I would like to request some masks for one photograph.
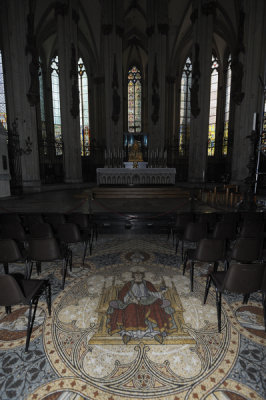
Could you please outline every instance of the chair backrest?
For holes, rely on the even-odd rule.
[[[264,222],[263,218],[259,219],[261,220],[257,219],[251,220],[253,219],[248,220],[244,220],[243,224],[240,231],[240,236],[243,237],[257,237],[263,235],[264,229]]]
[[[194,218],[194,217],[193,213],[187,212],[189,213],[177,214],[175,225],[177,227],[184,228],[184,230],[186,226],[189,222],[193,222]]]
[[[24,213],[26,214],[22,214],[21,219],[22,217],[23,225],[24,225],[26,229],[30,229],[31,226],[36,224],[39,223],[43,223],[44,221],[41,213]]]
[[[236,223],[234,222],[220,221],[216,223],[212,236],[214,238],[219,239],[230,240],[234,240],[236,237]]]
[[[238,224],[239,221],[241,216],[239,212],[224,212],[220,214],[220,220],[226,222],[232,222],[236,224]]]
[[[0,224],[6,224],[21,223],[21,219],[19,215],[15,213],[11,213],[7,214],[0,214]]]
[[[263,237],[253,238],[239,237],[236,241],[232,250],[232,252],[230,258],[244,263],[253,262],[260,260],[262,257]]]
[[[52,261],[58,259],[62,259],[63,257],[58,243],[56,239],[54,238],[32,238],[29,240],[28,255],[29,259],[32,261]]]
[[[77,224],[68,222],[68,223],[63,224],[58,226],[57,234],[59,240],[65,243],[76,243],[81,241],[82,240],[81,237],[80,230]]]
[[[20,242],[24,242],[27,240],[27,236],[25,231],[24,228],[21,223],[17,222],[13,223],[3,224],[0,226],[0,232],[1,238],[5,239],[9,239],[8,238],[16,240]]]
[[[67,216],[67,222],[76,224],[81,229],[85,229],[89,227],[90,225],[89,217],[87,214],[79,213],[72,213],[68,215]]]
[[[0,275],[0,305],[2,306],[6,306],[6,307],[14,305],[25,302],[25,298],[21,289],[14,277],[11,275]]]
[[[12,239],[1,239],[0,242],[0,263],[6,263],[15,262],[21,260],[22,260],[22,256],[18,246],[16,242]]]
[[[217,214],[212,212],[210,213],[201,213],[196,216],[198,222],[207,223],[208,229],[212,229],[215,225],[217,220]]]
[[[57,231],[58,226],[61,224],[62,224],[66,223],[66,218],[64,214],[62,213],[47,213],[45,214],[44,215],[44,220],[52,226],[55,231]]]
[[[211,262],[218,261],[222,261],[225,259],[226,251],[226,244],[225,240],[217,239],[212,239],[204,238],[199,241],[196,251],[195,259],[201,261]]]
[[[243,294],[249,294],[259,290],[261,290],[262,284],[263,279],[266,268],[266,263],[242,264],[232,263],[229,267],[222,285],[222,290],[227,290],[231,292]]]
[[[33,238],[51,238],[54,236],[52,228],[49,223],[37,223],[31,226],[30,227],[30,236]]]
[[[185,240],[193,242],[197,242],[201,239],[205,237],[207,237],[207,223],[205,222],[189,222],[186,227],[185,230],[183,238]]]

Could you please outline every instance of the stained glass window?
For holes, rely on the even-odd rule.
[[[222,154],[226,156],[228,151],[228,132],[229,120],[230,104],[231,84],[231,55],[229,55],[228,60],[228,64],[226,74],[226,85],[225,104],[224,125],[223,139],[223,143]]]
[[[141,124],[141,102],[142,90],[141,73],[139,69],[134,65],[128,72],[128,132],[134,133],[135,132],[141,132],[142,127]]]
[[[263,123],[263,125],[262,130],[263,128],[261,141],[262,147],[261,145],[262,150],[266,156],[266,99],[265,97],[264,106]]]
[[[80,57],[78,61],[79,95],[79,100],[80,122],[80,129],[81,151],[81,156],[90,156],[90,135],[89,114],[88,91],[88,79],[85,67],[83,62]]]
[[[43,80],[43,75],[41,66],[41,62],[39,59],[39,81],[40,99],[40,106],[41,122],[42,138],[45,138],[46,136],[46,121],[45,114],[44,99]]]
[[[55,141],[57,142],[61,142],[61,122],[60,101],[59,79],[58,57],[57,55],[56,57],[52,59],[51,64],[51,71],[52,93],[53,111],[54,133]],[[62,154],[62,150],[61,146],[56,146],[56,152],[57,156]]]
[[[0,120],[2,123],[5,129],[7,130],[7,122],[6,103],[5,96],[4,77],[3,70],[2,57],[2,53],[0,50]]]
[[[191,59],[188,57],[185,63],[183,70],[181,81],[180,109],[179,130],[179,141],[178,145],[179,155],[183,156],[187,154],[190,132],[190,118],[191,114],[190,97],[190,90],[192,82],[192,66]]]
[[[209,121],[208,142],[208,156],[214,156],[215,150],[215,144],[216,124],[217,103],[218,95],[218,77],[219,77],[218,73],[219,65],[218,59],[213,54],[212,56],[211,76],[210,99]]]

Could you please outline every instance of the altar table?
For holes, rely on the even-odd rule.
[[[176,168],[134,168],[133,169],[127,168],[97,168],[97,184],[100,185],[162,185],[166,185],[175,184]]]

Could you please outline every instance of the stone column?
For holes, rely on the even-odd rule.
[[[10,196],[10,175],[8,159],[7,138],[7,133],[4,128],[2,124],[0,122],[0,197],[5,197]]]
[[[105,102],[106,118],[105,122],[106,138],[106,148],[112,151],[113,149],[117,150],[122,147],[123,141],[123,111],[122,58],[122,34],[123,28],[121,25],[121,20],[120,15],[123,8],[123,3],[121,0],[117,0],[113,2],[109,0],[104,0],[102,10],[102,30],[103,48],[104,50],[102,56],[104,68],[105,84]]]
[[[165,144],[165,113],[166,69],[166,57],[168,24],[168,13],[167,2],[158,1],[153,6],[153,2],[148,2],[147,9],[154,8],[154,14],[149,15],[148,27],[147,31],[148,35],[148,54],[149,58],[148,69],[148,121],[149,143],[149,149],[163,151]]]
[[[78,78],[77,57],[77,31],[78,15],[76,10],[77,0],[69,0],[71,1],[56,3],[55,10],[57,21],[58,49],[59,69],[60,101],[62,135],[64,144],[64,161],[65,183],[77,183],[82,181],[80,133],[79,110]]]
[[[209,119],[210,87],[211,61],[212,57],[212,44],[213,26],[215,11],[215,3],[211,2],[204,3],[200,0],[193,1],[193,11],[191,17],[193,25],[193,42],[192,61],[193,65],[192,70],[191,105],[191,128],[189,150],[189,182],[202,184],[205,180],[207,160],[208,131]]]
[[[38,95],[38,82],[36,87],[33,87],[36,82],[35,78],[36,66],[33,62],[31,43],[29,43],[29,30],[34,27],[33,15],[27,20],[30,12],[28,5],[28,1],[22,0],[18,2],[15,0],[12,0],[1,3],[1,20],[3,40],[3,59],[5,74],[5,80],[8,122],[8,130],[11,131],[13,123],[16,124],[19,136],[21,175],[23,192],[40,191],[39,162],[37,132],[36,110],[37,102],[29,95],[34,93]],[[33,26],[29,27],[30,20],[33,24]],[[25,143],[29,142],[29,148]]]
[[[241,74],[242,81],[242,87],[239,91],[242,96],[234,96],[233,100],[236,104],[234,130],[233,154],[232,169],[232,182],[241,185],[249,174],[247,165],[250,161],[250,157],[253,147],[251,140],[247,137],[251,135],[253,128],[253,122],[254,114],[256,114],[257,118],[261,118],[260,114],[262,106],[262,102],[263,88],[259,78],[264,79],[264,71],[266,59],[265,27],[266,15],[266,5],[264,0],[258,0],[254,2],[244,1],[244,7],[239,19],[239,30],[243,36],[243,50],[239,54],[238,60],[239,64],[239,72],[235,76],[239,79]],[[241,45],[241,37],[239,37],[237,46]]]

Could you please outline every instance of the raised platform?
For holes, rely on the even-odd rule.
[[[104,186],[102,187],[96,187],[92,188],[92,194],[94,198],[111,198],[115,199],[124,198],[122,199],[129,198],[151,198],[155,199],[170,198],[189,198],[189,192],[181,188],[173,187],[130,187],[132,188],[124,187],[108,187]]]
[[[97,184],[100,185],[166,185],[175,184],[176,168],[136,168],[132,169],[126,168],[97,168]]]

